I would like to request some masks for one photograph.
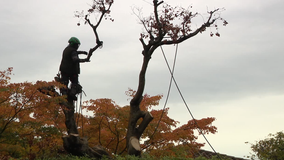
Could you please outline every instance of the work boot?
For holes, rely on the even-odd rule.
[[[77,84],[76,88],[76,92],[77,94],[82,93],[82,86],[79,84]]]

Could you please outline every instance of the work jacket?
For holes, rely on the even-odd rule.
[[[80,60],[78,56],[78,54],[77,47],[70,45],[68,45],[64,50],[62,56],[62,60],[60,66],[60,71],[65,73],[68,74],[80,74],[80,67],[79,63],[81,62],[85,62],[84,60]]]

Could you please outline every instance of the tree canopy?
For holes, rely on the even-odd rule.
[[[17,83],[10,83],[12,68],[9,68],[5,71],[0,71],[0,137],[0,153],[3,155],[8,155],[14,157],[26,156],[31,159],[37,155],[44,155],[48,152],[51,152],[57,150],[61,144],[61,137],[64,132],[64,117],[61,113],[62,111],[58,105],[62,101],[66,100],[60,96],[52,97],[38,91],[38,88],[53,86],[60,86],[60,84],[53,82],[39,82],[35,84],[29,82]]]
[[[251,148],[253,152],[253,153],[250,157],[251,159],[255,159],[257,158],[261,160],[269,160],[284,159],[284,151],[283,153],[284,147],[284,133],[282,132],[278,132],[274,134],[269,134],[268,137],[262,140],[257,141],[253,144],[251,144]],[[248,143],[250,142],[245,142]]]

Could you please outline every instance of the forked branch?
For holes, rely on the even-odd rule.
[[[113,0],[108,0],[104,1],[100,0],[97,1],[95,0],[93,5],[91,9],[88,10],[89,13],[84,16],[85,22],[92,28],[95,35],[96,41],[96,46],[92,48],[90,48],[87,58],[87,60],[89,60],[93,53],[95,51],[100,47],[102,47],[103,43],[104,42],[100,40],[97,30],[98,26],[101,24],[103,17],[105,17],[110,13],[110,9],[113,3]],[[95,25],[91,23],[90,18],[89,18],[91,13],[95,13],[93,12],[99,12],[99,18]],[[114,20],[110,18],[112,21]]]

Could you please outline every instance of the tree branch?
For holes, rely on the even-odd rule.
[[[208,13],[210,14],[208,20],[193,32],[190,33],[181,37],[174,41],[175,40],[165,40],[161,42],[161,45],[166,45],[177,44],[182,42],[192,37],[193,37],[199,33],[204,32],[206,28],[211,26],[211,25],[215,23],[215,21],[219,18],[212,19],[213,14],[218,11],[220,10],[218,9],[215,10]]]
[[[93,30],[94,33],[96,38],[96,46],[90,49],[89,52],[88,57],[87,55],[87,60],[89,61],[94,51],[96,50],[104,44],[102,43],[104,42],[100,41],[99,36],[97,30],[97,29],[106,13],[108,13],[109,12],[112,5],[112,3],[109,3],[109,5],[107,9],[105,9],[105,7],[104,3],[102,3],[103,7],[102,6],[103,10],[102,9],[100,17],[99,19],[96,24],[97,25],[94,25],[91,23],[89,17],[88,19],[89,14],[84,16],[86,21]]]

